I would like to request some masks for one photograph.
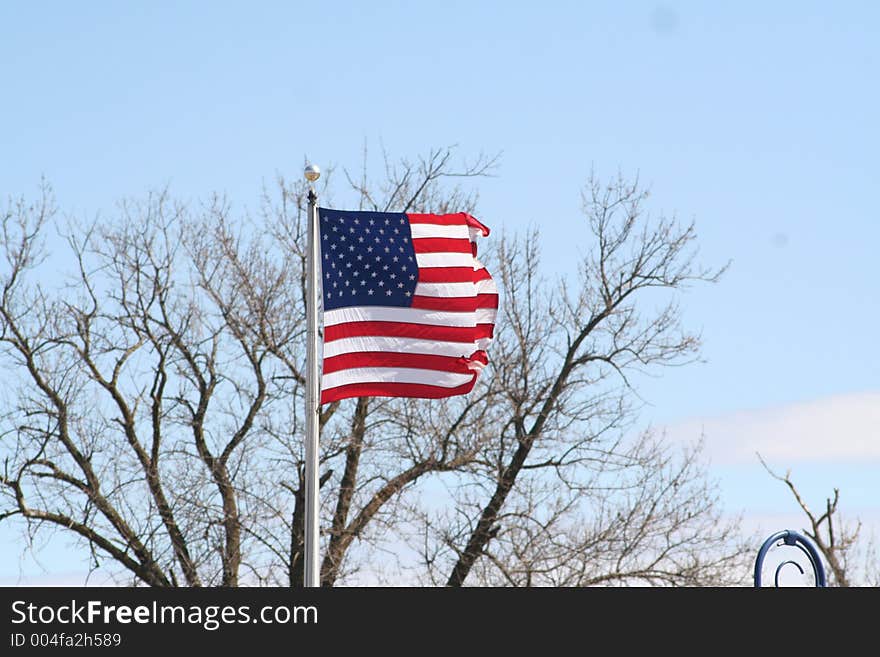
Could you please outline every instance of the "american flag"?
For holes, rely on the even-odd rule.
[[[485,350],[492,338],[498,303],[497,287],[486,269],[476,258],[476,237],[489,235],[489,229],[467,213],[441,215],[346,211],[319,208],[324,337],[321,403],[362,396],[441,398],[470,392],[480,371],[489,361]]]

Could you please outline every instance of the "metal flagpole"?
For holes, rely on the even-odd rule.
[[[320,242],[318,222],[317,195],[312,185],[320,176],[320,169],[315,164],[305,167],[304,176],[309,181],[308,204],[308,248],[306,261],[307,277],[306,285],[307,357],[306,365],[305,416],[306,420],[304,481],[305,489],[304,586],[309,587],[319,587],[318,547],[319,537],[318,509],[318,479],[319,409],[318,333],[318,266],[317,249]]]

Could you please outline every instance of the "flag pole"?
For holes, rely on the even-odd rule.
[[[319,484],[318,471],[319,417],[320,406],[319,401],[318,340],[318,266],[317,249],[320,242],[318,222],[317,195],[312,184],[320,177],[320,169],[314,165],[308,165],[303,174],[309,182],[308,201],[308,239],[306,263],[306,304],[307,344],[305,406],[305,463],[304,474],[305,496],[304,566],[304,587],[319,587],[318,546],[319,542],[318,503]]]

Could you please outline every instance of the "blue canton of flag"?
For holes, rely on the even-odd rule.
[[[324,309],[329,310],[352,306],[384,306],[411,307],[418,280],[418,269],[409,221],[404,213],[345,211],[319,208],[322,260]]]

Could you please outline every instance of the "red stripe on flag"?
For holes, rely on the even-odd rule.
[[[407,368],[433,370],[463,374],[467,374],[473,371],[468,365],[468,359],[462,356],[458,357],[421,354],[390,352],[352,352],[346,354],[325,358],[323,370],[325,374],[353,368],[368,367]],[[477,351],[474,359],[484,363]]]
[[[412,243],[416,254],[435,253],[472,253],[472,243],[470,240],[461,238],[450,238],[433,237],[429,238],[413,238]]]
[[[465,224],[473,228],[479,229],[484,236],[488,236],[490,232],[489,228],[472,216],[466,213],[456,213],[452,214],[437,215],[433,214],[407,214],[410,224],[458,225]]]
[[[469,360],[474,361],[478,361],[484,365],[488,365],[488,355],[486,351],[482,350],[478,350],[471,355]]]
[[[411,397],[436,399],[465,394],[471,391],[476,379],[477,373],[475,372],[473,381],[456,387],[448,388],[423,384],[399,383],[388,382],[382,383],[363,383],[349,384],[328,389],[321,392],[321,403],[323,404],[351,397],[372,396],[403,397]]]
[[[437,297],[417,295],[412,297],[412,308],[438,310],[453,312],[471,312],[481,308],[498,308],[498,294],[480,294],[472,297]]]
[[[494,337],[494,324],[477,324],[475,332],[476,339],[486,338],[490,338],[490,339]]]
[[[478,282],[478,281],[490,279],[491,277],[485,267],[475,271],[472,267],[424,267],[419,268],[418,281],[424,283]]]
[[[351,322],[333,325],[325,327],[324,341],[329,342],[343,338],[365,336],[407,337],[442,341],[472,343],[477,337],[483,337],[483,332],[476,327],[465,327],[443,326],[402,322],[364,321],[366,322]]]

